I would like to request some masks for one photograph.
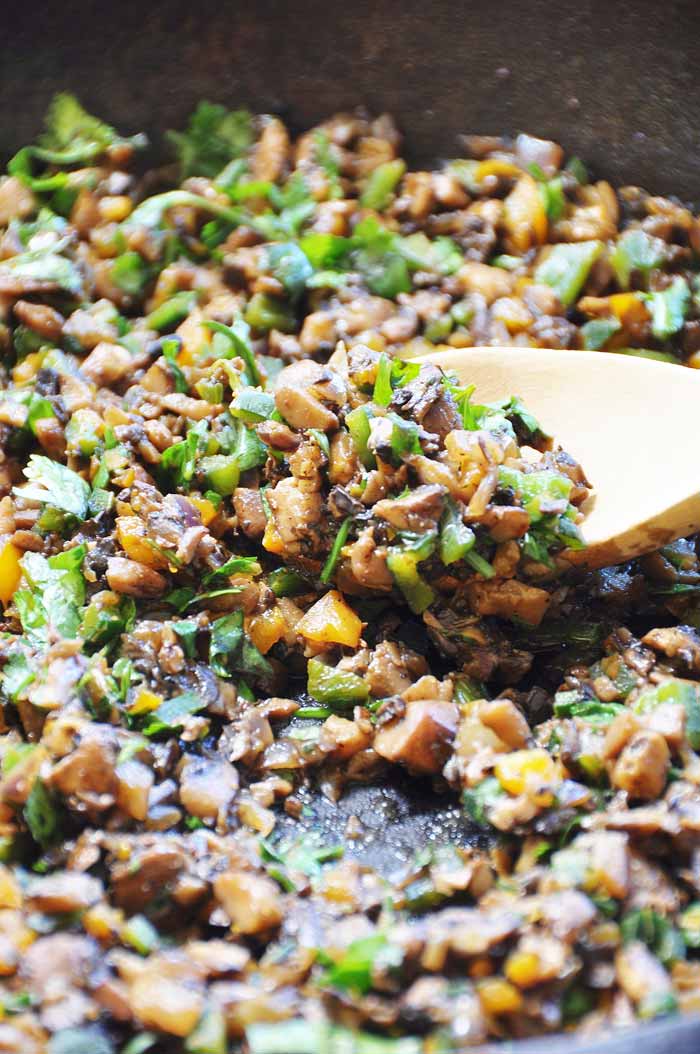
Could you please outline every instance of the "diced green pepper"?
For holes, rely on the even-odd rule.
[[[296,317],[288,304],[282,301],[263,293],[255,293],[248,304],[245,313],[245,320],[253,329],[259,332],[267,332],[273,329],[286,333],[294,332],[297,327]]]
[[[651,270],[661,266],[666,257],[666,243],[661,239],[651,235],[640,228],[626,230],[618,240],[611,256],[610,261],[620,286],[625,289],[629,288],[631,275],[635,272],[639,272],[646,278]]]
[[[633,704],[633,709],[638,713],[642,714],[650,711],[662,703],[671,703],[683,705],[686,712],[686,736],[689,744],[693,750],[700,750],[700,705],[696,683],[675,679],[671,679],[643,692]]]
[[[592,266],[603,250],[603,243],[599,241],[585,241],[576,243],[564,243],[556,244],[537,268],[534,275],[535,281],[549,285],[555,292],[562,304],[567,308],[574,302],[585,284]]]
[[[554,699],[554,714],[559,717],[578,717],[594,726],[604,726],[610,724],[617,715],[625,710],[625,706],[621,704],[612,702],[606,703],[596,699],[588,699],[576,690],[556,692]]]
[[[700,901],[695,901],[682,913],[679,920],[681,932],[686,946],[693,949],[700,949]]]
[[[365,703],[369,697],[369,691],[363,679],[359,676],[349,671],[339,670],[328,666],[319,660],[311,658],[308,663],[308,677],[307,690],[309,695],[318,702],[333,708],[348,708]]]
[[[345,422],[357,452],[359,458],[365,468],[370,469],[376,466],[376,459],[367,446],[370,435],[370,422],[368,413],[365,407],[359,406],[346,415]]]
[[[621,323],[615,318],[605,318],[593,319],[585,324],[581,329],[581,335],[583,339],[583,345],[586,350],[598,350],[604,346],[608,341],[621,327]]]
[[[76,410],[71,417],[65,429],[65,434],[68,450],[72,453],[87,457],[95,453],[100,444],[100,439],[96,431],[96,426],[100,424],[102,420],[91,410],[86,408]]]
[[[441,561],[447,566],[465,558],[466,554],[473,548],[476,540],[473,530],[465,525],[454,502],[448,501],[442,517],[439,546],[439,553]]]
[[[370,175],[360,199],[360,204],[364,207],[379,211],[385,208],[390,202],[396,187],[405,173],[406,167],[405,162],[399,159],[382,163],[375,168]]]
[[[275,410],[275,399],[271,394],[254,388],[242,388],[237,394],[230,408],[231,414],[247,423],[256,423],[268,419]]]
[[[682,328],[691,305],[691,294],[688,284],[682,276],[676,276],[671,284],[663,290],[647,294],[646,298],[652,314],[652,333],[659,340],[667,340]]]
[[[287,567],[280,567],[271,572],[267,577],[267,584],[274,594],[278,597],[293,596],[309,590],[310,586],[308,581],[301,575],[297,572]]]
[[[167,299],[146,317],[146,322],[149,328],[161,332],[172,330],[185,318],[186,318],[197,304],[198,296],[195,291],[182,291]]]
[[[110,270],[111,281],[124,292],[131,296],[138,296],[143,290],[150,277],[149,267],[139,253],[128,250],[115,258]]]
[[[122,927],[120,933],[121,940],[133,948],[141,955],[147,956],[158,947],[160,940],[158,932],[149,920],[143,915],[133,915]]]
[[[420,614],[428,608],[435,598],[435,592],[418,572],[418,563],[428,558],[435,549],[436,541],[435,534],[431,533],[416,541],[403,546],[390,548],[387,555],[387,564],[396,584],[403,594],[411,610],[416,614]]]
[[[202,459],[198,464],[199,470],[204,473],[208,485],[218,494],[222,496],[231,495],[238,485],[240,474],[240,467],[238,459],[231,455],[213,455]]]

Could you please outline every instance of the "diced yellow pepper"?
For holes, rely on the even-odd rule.
[[[478,985],[478,994],[485,1013],[494,1014],[513,1013],[518,1011],[522,1005],[522,996],[519,990],[507,980],[499,977],[492,977],[485,980]]]
[[[161,705],[163,701],[162,697],[146,689],[141,689],[137,694],[133,702],[129,708],[130,715],[138,715],[148,713],[157,709]]]
[[[477,165],[474,171],[475,182],[481,182],[486,178],[490,176],[517,176],[521,173],[521,169],[515,164],[504,159],[490,158],[482,161]]]
[[[195,308],[176,329],[176,335],[182,339],[182,347],[177,357],[177,361],[180,366],[190,366],[196,362],[202,350],[208,348],[211,342],[211,331],[202,325],[205,317],[199,308]]]
[[[131,420],[128,414],[121,407],[114,405],[109,405],[104,409],[103,419],[105,424],[113,428],[122,425],[128,425]]]
[[[692,368],[696,369],[700,369],[700,350],[692,354],[686,362],[686,365]]]
[[[96,939],[102,941],[112,940],[117,937],[124,919],[123,911],[114,908],[104,903],[99,903],[88,909],[82,916],[82,924],[87,933]]]
[[[28,354],[21,362],[16,365],[12,371],[13,382],[19,385],[27,383],[33,379],[40,368],[46,351],[39,351]]]
[[[0,865],[0,909],[18,909],[22,907],[23,898],[19,885],[16,880],[10,869],[3,865]]]
[[[537,984],[540,979],[540,959],[535,953],[515,950],[507,959],[504,968],[507,979],[522,989],[526,989]]]
[[[251,619],[247,626],[247,633],[253,643],[262,654],[266,654],[284,635],[287,630],[287,624],[282,611],[278,606],[274,606]]]
[[[645,304],[635,292],[624,292],[611,295],[608,299],[611,312],[622,324],[628,326],[634,323],[640,323],[649,319],[649,312]]]
[[[130,198],[125,195],[108,195],[98,200],[98,208],[101,217],[104,221],[118,223],[126,219],[131,213],[133,209],[133,204]]]
[[[138,516],[119,516],[116,522],[116,531],[119,542],[129,558],[152,568],[166,571],[169,565],[167,559],[150,544],[144,523]]]
[[[508,233],[508,248],[515,252],[524,253],[534,245],[542,244],[546,239],[548,227],[546,211],[540,193],[538,185],[532,176],[523,174],[514,188],[504,201],[503,223]]]
[[[0,600],[5,608],[10,603],[14,594],[20,583],[22,572],[20,561],[22,553],[10,540],[0,543]]]
[[[263,547],[268,551],[274,554],[281,555],[284,551],[284,544],[272,519],[268,519],[262,541]]]
[[[207,526],[217,517],[217,510],[213,503],[208,499],[191,495],[188,500],[199,512],[203,526]]]
[[[310,608],[296,626],[297,631],[308,640],[323,644],[338,644],[353,648],[358,646],[362,631],[362,622],[338,591],[332,590],[327,593]]]
[[[520,795],[528,789],[533,791],[539,804],[543,805],[548,804],[552,797],[548,786],[557,780],[558,774],[556,763],[545,749],[536,748],[519,750],[503,756],[496,765],[494,771],[502,787],[512,795]]]

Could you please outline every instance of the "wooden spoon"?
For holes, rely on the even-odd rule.
[[[441,351],[421,358],[457,375],[462,384],[475,384],[474,400],[487,403],[516,393],[555,441],[581,463],[594,491],[583,507],[586,518],[580,526],[588,546],[583,552],[566,554],[573,563],[594,568],[619,563],[700,530],[700,371],[642,358],[611,353],[541,349],[486,347]]]

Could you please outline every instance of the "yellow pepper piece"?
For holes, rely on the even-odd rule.
[[[146,689],[142,689],[138,693],[129,709],[129,713],[133,715],[138,715],[148,713],[157,709],[161,705],[163,701],[162,697]]]
[[[199,512],[203,526],[207,526],[217,517],[217,510],[213,503],[208,499],[199,497],[191,496],[188,500]]]
[[[14,383],[19,385],[27,383],[33,379],[41,366],[46,351],[37,351],[29,354],[11,370]]]
[[[284,553],[284,544],[272,519],[268,519],[262,542],[263,547],[270,552],[278,555]]]
[[[508,248],[519,253],[524,253],[534,245],[542,244],[546,239],[548,227],[547,216],[538,185],[532,176],[523,174],[514,188],[504,201],[504,211],[503,222],[508,234]]]
[[[512,795],[519,795],[529,789],[534,793],[538,804],[546,805],[552,796],[549,790],[549,785],[557,780],[558,774],[556,763],[544,748],[518,750],[503,756],[496,765],[494,771],[502,787]]]
[[[310,641],[323,644],[338,644],[353,648],[358,646],[362,631],[362,622],[338,591],[332,589],[311,607],[296,626],[296,631]]]
[[[534,952],[514,951],[507,959],[504,968],[507,979],[523,990],[537,984],[540,979],[540,959]]]
[[[116,522],[116,531],[119,542],[129,558],[152,568],[165,570],[169,567],[167,559],[152,546],[149,542],[145,526],[142,520],[136,516],[119,516]]]
[[[485,980],[478,985],[478,994],[485,1013],[494,1014],[513,1013],[518,1011],[522,1005],[522,996],[519,990],[507,980],[499,977],[492,977]]]
[[[22,572],[20,561],[22,553],[11,541],[6,541],[3,546],[0,542],[0,600],[5,608],[10,603],[14,594],[20,583]]]
[[[277,605],[255,616],[250,620],[246,628],[248,635],[253,643],[262,654],[266,654],[274,644],[278,642],[284,635],[287,629],[287,623],[281,610]]]
[[[475,182],[480,182],[490,176],[516,176],[521,173],[521,169],[515,164],[507,160],[495,158],[491,158],[480,162],[476,167],[474,171]]]
[[[5,865],[0,865],[0,909],[20,909],[22,906],[23,898],[19,885],[11,871]]]
[[[647,321],[650,317],[646,306],[636,293],[632,292],[612,294],[609,298],[609,306],[612,313],[623,326]]]

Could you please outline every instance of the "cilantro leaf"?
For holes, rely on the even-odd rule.
[[[652,318],[652,333],[658,340],[667,340],[682,328],[691,303],[691,294],[686,280],[680,276],[676,276],[671,284],[663,290],[646,294],[646,299],[650,307]]]
[[[13,493],[20,497],[50,505],[83,520],[87,517],[90,486],[82,477],[62,464],[42,455],[30,455],[29,462],[23,472],[29,482],[13,489]]]
[[[209,663],[216,674],[229,679],[233,672],[241,673],[254,679],[264,679],[270,676],[271,670],[270,664],[248,638],[243,629],[243,612],[239,610],[216,620],[212,625],[209,652]]]
[[[52,245],[51,250],[41,249],[30,250],[0,261],[0,276],[4,271],[9,278],[24,279],[57,286],[64,290],[77,296],[82,293],[83,279],[75,263],[64,256],[60,255],[60,250],[65,247],[65,242]]]
[[[189,119],[186,129],[182,132],[170,130],[167,134],[167,138],[174,148],[180,162],[182,179],[195,174],[214,178],[233,159],[238,158],[248,150],[253,141],[252,115],[245,109],[229,111],[222,105],[201,101]]]

